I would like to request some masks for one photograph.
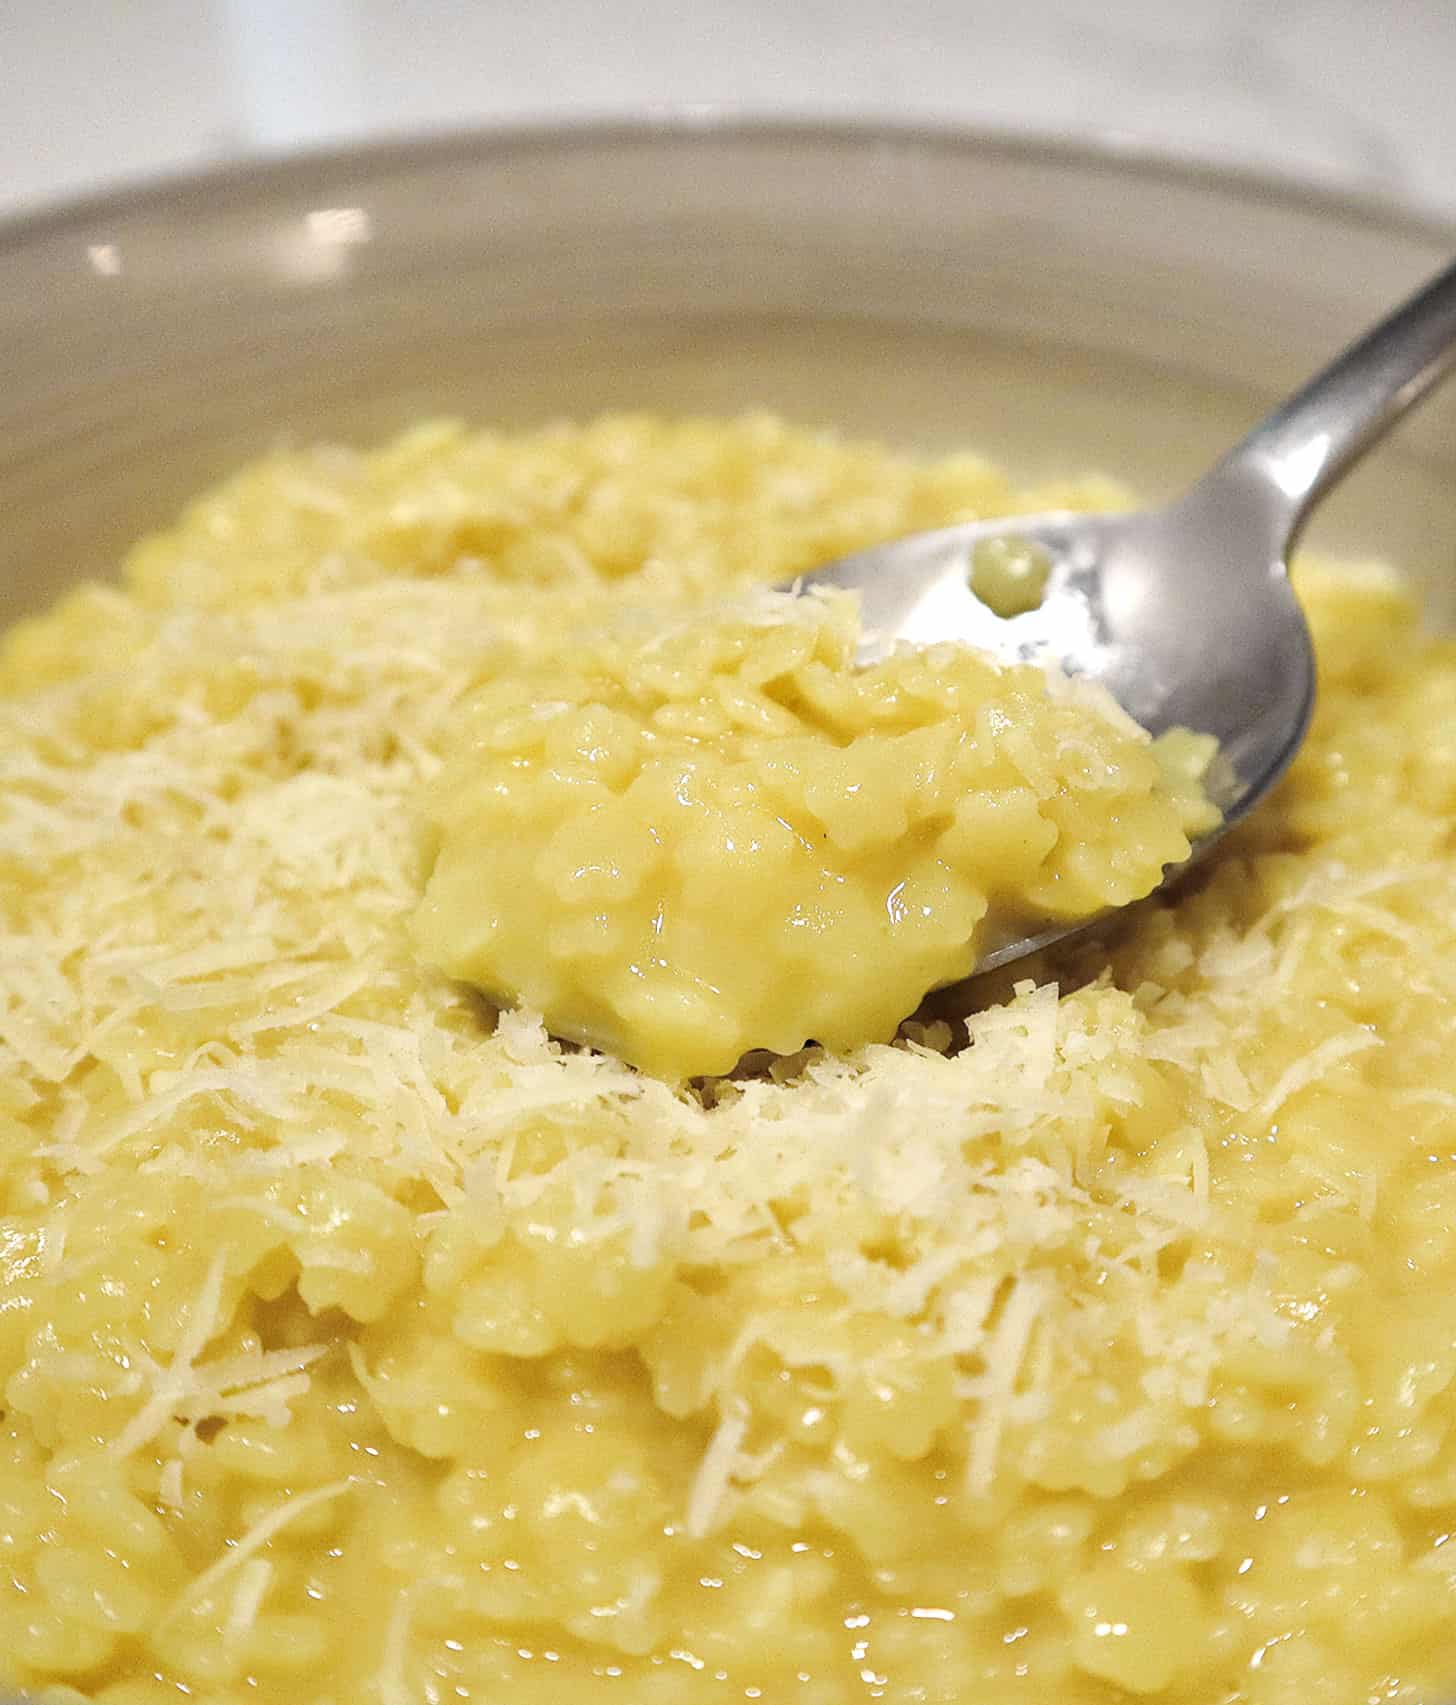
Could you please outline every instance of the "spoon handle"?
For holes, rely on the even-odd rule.
[[[1454,262],[1333,361],[1234,448],[1209,478],[1254,474],[1270,493],[1287,537],[1292,539],[1318,500],[1412,407],[1456,365],[1456,266]]]

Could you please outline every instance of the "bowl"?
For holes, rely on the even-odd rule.
[[[127,540],[164,520],[201,484],[280,439],[372,439],[424,414],[456,413],[509,426],[612,407],[710,411],[768,408],[802,420],[924,445],[975,444],[1027,478],[1099,464],[1154,498],[1190,478],[1271,402],[1456,249],[1456,233],[1387,204],[1114,152],[961,133],[868,126],[669,122],[482,133],[245,165],[74,204],[0,227],[0,513],[0,620],[10,620],[83,575],[105,572]],[[1456,397],[1447,392],[1386,445],[1321,517],[1320,536],[1342,550],[1391,555],[1431,585],[1438,618],[1456,613]]]
[[[959,133],[877,127],[663,123],[484,134],[352,150],[227,170],[74,204],[0,227],[0,622],[40,606],[81,577],[106,573],[130,538],[167,520],[199,486],[282,439],[369,441],[423,416],[454,413],[510,427],[610,407],[706,413],[758,409],[929,448],[973,444],[1030,481],[1099,466],[1155,499],[1193,477],[1279,396],[1456,250],[1456,232],[1386,204],[1112,152]],[[1394,558],[1424,581],[1434,621],[1456,620],[1456,395],[1447,390],[1380,449],[1318,520],[1325,545]]]

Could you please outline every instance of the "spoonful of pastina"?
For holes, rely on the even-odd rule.
[[[959,641],[1007,662],[1042,664],[1103,687],[1136,722],[1155,736],[1183,728],[1214,737],[1219,752],[1205,782],[1222,821],[1195,840],[1187,868],[1264,797],[1292,762],[1309,723],[1315,685],[1311,642],[1287,572],[1290,549],[1316,505],[1456,364],[1456,271],[1453,264],[1344,352],[1246,437],[1185,495],[1165,508],[1123,515],[1048,514],[973,522],[909,536],[841,559],[798,579],[798,591],[839,588],[858,595],[862,627],[859,661],[872,664],[898,645]],[[986,946],[976,970],[992,970],[1047,946],[1087,924],[1061,922]]]

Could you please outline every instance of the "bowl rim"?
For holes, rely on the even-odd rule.
[[[199,208],[218,196],[249,202],[305,189],[310,182],[345,170],[366,175],[514,153],[674,144],[682,150],[736,141],[767,144],[826,143],[867,151],[886,146],[1113,175],[1217,193],[1456,248],[1456,219],[1376,189],[1338,184],[1312,173],[1213,161],[1110,131],[1082,139],[1051,131],[879,116],[767,116],[727,108],[667,107],[624,116],[565,115],[548,119],[513,119],[275,151],[256,151],[208,165],[167,169],[105,188],[63,196],[0,215],[0,261],[30,246],[101,221]]]

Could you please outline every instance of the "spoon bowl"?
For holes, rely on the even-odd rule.
[[[1216,737],[1219,751],[1207,788],[1223,819],[1163,881],[1185,870],[1270,791],[1298,752],[1314,705],[1315,671],[1309,631],[1289,580],[1288,556],[1317,501],[1456,364],[1456,265],[1452,265],[1336,360],[1245,439],[1181,499],[1163,508],[1124,515],[1047,514],[972,522],[913,535],[840,559],[799,578],[794,588],[832,587],[858,595],[863,636],[858,660],[872,663],[900,644],[965,643],[1010,663],[1053,665],[1102,687],[1153,736],[1178,726]],[[1039,557],[1047,572],[1038,600],[1020,613],[1001,616],[973,590],[976,552],[994,540]],[[1094,918],[992,945],[977,963],[977,973],[1002,966],[1086,929]]]

